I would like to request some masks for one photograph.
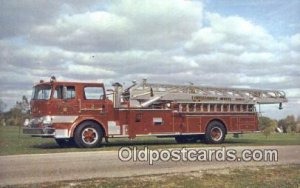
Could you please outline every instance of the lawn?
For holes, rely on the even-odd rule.
[[[175,187],[189,187],[193,188],[204,187],[222,187],[226,188],[243,187],[267,187],[271,188],[275,187],[298,188],[300,185],[300,165],[289,165],[285,166],[275,166],[255,167],[251,167],[236,169],[222,169],[199,171],[184,173],[166,174],[147,176],[141,176],[117,178],[103,178],[75,181],[77,180],[48,183],[23,185],[20,187],[75,187],[73,188],[81,187],[85,188],[96,187],[162,187],[168,188]]]
[[[7,126],[5,127],[0,127],[0,155],[26,154],[45,153],[65,152],[84,151],[93,151],[114,150],[118,150],[122,146],[140,146],[142,147],[146,145],[151,149],[164,148],[180,148],[185,147],[189,148],[194,147],[207,147],[213,145],[208,145],[203,143],[185,144],[176,144],[173,138],[140,137],[134,140],[130,140],[126,138],[110,139],[110,143],[104,143],[102,147],[98,148],[90,149],[82,149],[74,147],[68,148],[61,148],[55,143],[54,139],[48,138],[43,138],[31,137],[27,135],[19,134],[19,127]],[[234,138],[232,134],[228,134],[224,143],[223,146],[256,145],[296,145],[300,144],[300,134],[273,134],[266,138],[263,134],[259,133],[252,133],[250,134],[244,134],[239,136],[239,138]]]

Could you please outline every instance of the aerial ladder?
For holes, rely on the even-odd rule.
[[[133,85],[121,92],[119,88],[119,90],[122,94],[122,100],[129,102],[131,107],[144,108],[172,108],[182,112],[255,112],[255,104],[279,104],[279,109],[282,109],[282,103],[287,102],[286,94],[282,91],[274,90],[247,89],[237,88],[208,87],[204,86],[184,85],[160,84],[156,83],[148,83],[145,78],[140,84],[133,82]]]

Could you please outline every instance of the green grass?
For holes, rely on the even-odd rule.
[[[164,148],[180,148],[185,147],[189,148],[194,147],[207,147],[213,145],[202,144],[204,143],[184,144],[176,144],[173,138],[140,137],[133,140],[130,140],[126,138],[110,139],[110,143],[106,144],[99,148],[89,149],[82,149],[73,147],[69,148],[61,148],[55,143],[54,139],[50,138],[43,138],[31,137],[27,135],[19,134],[19,127],[7,126],[5,127],[0,127],[0,155],[26,154],[43,153],[71,152],[78,151],[93,151],[114,150],[118,150],[122,146],[135,146],[142,147],[146,145],[151,149]],[[224,146],[255,145],[300,145],[300,134],[273,134],[266,138],[263,134],[259,133],[252,133],[250,134],[243,134],[238,138],[234,138],[232,134],[227,135]],[[219,146],[218,144],[213,146]]]
[[[49,183],[37,184],[22,185],[22,187],[81,187],[85,188],[96,187],[162,187],[168,188],[175,187],[189,187],[193,188],[204,187],[215,187],[217,188],[222,187],[226,188],[243,187],[259,187],[274,188],[278,187],[289,188],[296,188],[300,186],[300,165],[290,165],[286,166],[273,166],[257,167],[234,169],[222,169],[190,172],[186,173],[166,174],[146,176],[141,176],[117,178],[102,178],[86,180],[72,181],[66,181]]]

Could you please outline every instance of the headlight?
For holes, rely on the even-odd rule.
[[[28,120],[30,119],[25,119],[24,123],[23,124],[24,126],[28,126],[30,121]]]
[[[51,124],[52,122],[52,117],[50,116],[44,116],[42,122],[44,124]]]

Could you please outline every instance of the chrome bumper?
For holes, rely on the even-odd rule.
[[[27,134],[32,136],[43,137],[55,137],[55,129],[53,128],[23,128],[23,134]]]

